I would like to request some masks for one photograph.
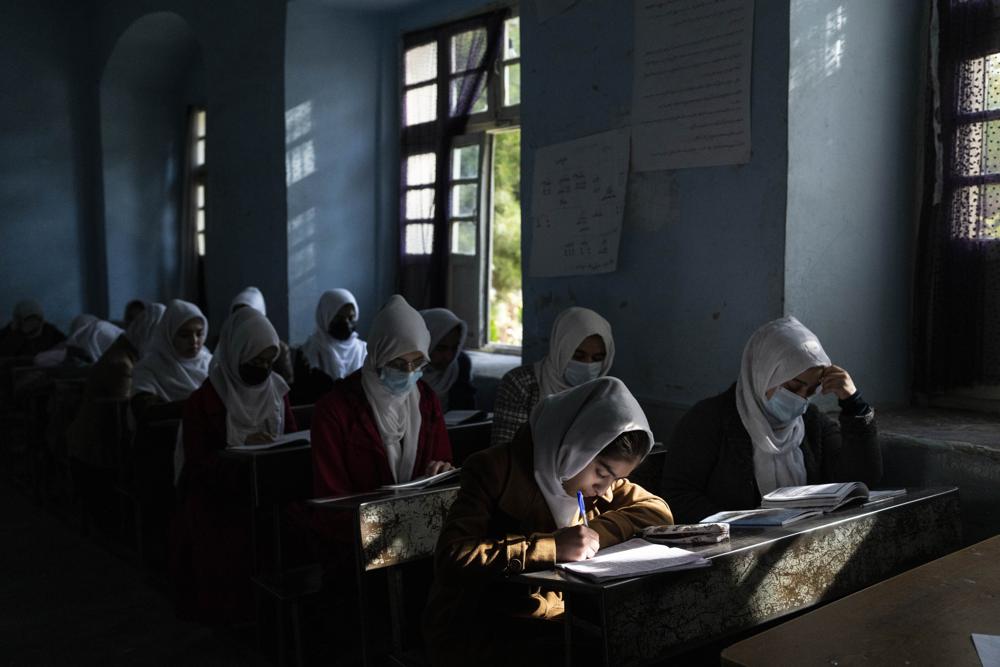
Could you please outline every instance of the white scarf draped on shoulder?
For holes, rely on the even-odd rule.
[[[243,382],[239,373],[239,367],[253,359],[269,347],[279,348],[279,337],[267,318],[254,308],[242,308],[231,314],[223,326],[209,372],[210,382],[226,406],[227,445],[238,447],[244,445],[248,436],[257,433],[267,433],[273,436],[284,435],[285,397],[289,390],[287,383],[277,373],[271,372],[265,381],[257,385],[249,385]]]
[[[584,469],[608,445],[621,434],[630,431],[644,431],[647,438],[645,454],[652,448],[653,436],[644,412],[622,381],[616,378],[601,377],[564,392],[543,398],[534,408],[529,421],[534,449],[534,477],[559,529],[576,524],[580,518],[577,497],[568,495],[562,484]]]
[[[443,370],[434,369],[429,366],[425,371],[422,378],[435,392],[442,402],[458,378],[459,368],[459,356],[462,352],[467,334],[468,327],[466,323],[449,310],[442,307],[420,311],[430,335],[429,351],[432,352],[442,339],[458,327],[460,331],[458,346],[454,357],[449,365]]]
[[[204,325],[203,336],[208,337],[208,322],[197,305],[181,300],[172,300],[154,330],[143,358],[133,370],[132,393],[151,393],[168,402],[186,399],[190,394],[201,386],[207,376],[212,354],[203,346],[198,355],[192,358],[186,358],[179,355],[173,345],[173,339],[178,330],[187,322],[193,319],[200,319]]]
[[[804,435],[804,423],[801,415],[787,424],[773,425],[765,408],[767,390],[778,387],[813,367],[831,365],[831,361],[823,349],[817,337],[794,317],[784,317],[765,324],[751,336],[743,352],[740,374],[735,387],[736,406],[742,422],[752,441],[754,470],[759,492],[763,495],[779,487],[803,485],[807,480],[801,445]]]
[[[354,306],[356,314],[359,313],[358,305],[352,293],[345,289],[334,289],[323,292],[316,309],[315,318],[316,326],[314,331],[303,345],[301,349],[310,367],[321,370],[333,380],[347,376],[362,367],[367,351],[366,344],[354,331],[347,340],[340,340],[329,334],[330,324],[342,307],[349,304]]]
[[[592,335],[598,335],[603,339],[607,354],[602,365],[601,376],[606,376],[613,364],[615,350],[611,327],[607,320],[592,310],[580,307],[571,307],[559,313],[553,324],[550,337],[548,355],[534,364],[535,374],[540,386],[540,398],[571,388],[563,376],[576,350],[583,341]]]
[[[388,457],[389,465],[396,484],[412,480],[422,420],[420,409],[420,388],[415,386],[403,395],[394,395],[380,381],[379,372],[387,363],[403,355],[417,351],[427,359],[430,337],[423,319],[400,295],[393,295],[373,320],[368,342],[369,352],[362,369],[362,385]]]

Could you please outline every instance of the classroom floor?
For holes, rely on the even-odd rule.
[[[246,644],[253,639],[221,634],[176,619],[167,596],[150,585],[141,567],[113,554],[36,505],[5,482],[0,484],[0,665],[264,665],[269,664]]]

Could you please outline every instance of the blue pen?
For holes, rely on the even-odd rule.
[[[585,526],[589,527],[589,523],[587,519],[586,510],[583,496],[582,491],[578,491],[577,496],[579,509]]]

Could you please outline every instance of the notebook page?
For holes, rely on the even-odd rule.
[[[655,572],[701,566],[709,562],[696,553],[660,544],[653,544],[639,538],[634,538],[624,543],[600,550],[593,559],[571,563],[559,563],[557,567],[588,578],[599,580],[629,577]]]

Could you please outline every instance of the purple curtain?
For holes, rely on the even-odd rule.
[[[487,82],[488,74],[494,67],[501,48],[503,22],[510,12],[509,7],[495,12],[440,29],[450,35],[479,28],[486,29],[476,33],[469,46],[464,63],[457,63],[456,71],[470,70],[463,79],[452,104],[450,69],[446,50],[439,48],[439,81],[447,82],[439,86],[436,121],[402,129],[402,156],[422,152],[434,152],[437,158],[433,224],[434,230],[432,253],[428,255],[407,255],[405,251],[405,203],[403,195],[406,184],[405,160],[401,160],[400,181],[401,185],[399,239],[399,291],[416,309],[446,306],[449,253],[449,227],[448,223],[449,197],[448,185],[450,150],[454,138],[465,134],[475,101]],[[406,118],[405,97],[401,117]]]
[[[925,157],[924,202],[921,219],[915,311],[916,340],[916,390],[926,396],[962,386],[1000,383],[1000,173],[1000,55],[992,62],[989,55],[1000,52],[1000,0],[937,0],[937,29],[931,39],[938,42],[936,69],[931,61],[928,149]]]

